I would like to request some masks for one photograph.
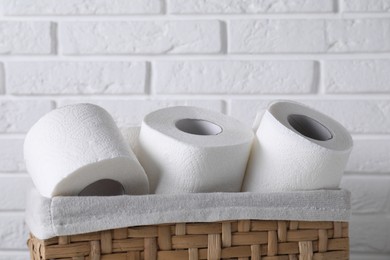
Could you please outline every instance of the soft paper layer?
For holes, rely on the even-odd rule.
[[[38,191],[45,197],[51,197],[61,195],[77,195],[87,186],[99,180],[110,179],[119,182],[123,187],[126,194],[148,194],[148,181],[144,171],[134,154],[127,145],[111,116],[103,108],[90,104],[78,104],[63,107],[52,111],[44,116],[31,128],[26,137],[24,145],[24,153],[27,169]]]

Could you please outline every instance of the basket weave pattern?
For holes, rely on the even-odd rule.
[[[237,221],[230,221],[199,223],[181,223],[122,228],[85,234],[57,237],[45,240],[40,240],[31,235],[28,241],[32,260],[44,259],[79,260],[138,260],[145,259],[150,260],[154,259],[165,260],[188,259],[192,260],[203,259],[215,259],[290,260],[297,259],[301,260],[312,259],[349,259],[348,222],[323,222],[295,221],[235,220]]]

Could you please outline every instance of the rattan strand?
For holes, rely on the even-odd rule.
[[[166,224],[124,228],[84,234],[57,237],[45,240],[40,240],[31,235],[28,241],[32,260],[44,259],[67,260],[137,260],[148,259],[170,260],[187,259],[192,260],[205,259],[272,260],[311,260],[330,259],[334,260],[349,259],[348,222],[273,221],[259,220],[237,220],[230,221],[203,223],[182,223]]]

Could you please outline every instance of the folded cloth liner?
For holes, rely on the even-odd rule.
[[[240,219],[279,220],[324,221],[348,221],[350,214],[350,192],[343,190],[325,190],[272,193],[251,193],[247,192],[233,193],[200,193],[178,194],[142,195],[135,196],[129,195],[106,197],[63,197],[45,198],[39,195],[37,191],[32,190],[28,197],[26,213],[26,221],[31,231],[37,238],[44,239],[64,235],[70,235],[131,226],[147,225],[178,222],[208,222]]]

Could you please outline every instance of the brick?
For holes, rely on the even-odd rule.
[[[52,54],[52,47],[51,32],[52,24],[49,22],[36,22],[28,21],[30,22],[7,21],[0,21],[0,39],[2,39],[0,45],[0,55],[35,54]]]
[[[25,209],[27,193],[33,186],[31,179],[28,175],[10,174],[0,174],[0,210],[21,210]]]
[[[278,94],[285,93],[299,93],[301,94],[310,93],[316,84],[316,75],[317,68],[316,63],[309,61],[201,61],[158,61],[153,64],[153,85],[157,93],[172,94],[253,94],[274,93]]]
[[[48,100],[13,100],[15,99],[9,100],[8,99],[2,100],[0,98],[0,133],[23,133],[27,132],[32,125],[41,117],[52,109],[54,108],[54,103]]]
[[[0,95],[4,94],[5,92],[5,79],[4,66],[1,62],[0,65]]]
[[[161,12],[162,5],[160,0],[131,0],[133,1],[123,0],[108,1],[102,0],[84,0],[80,1],[76,0],[4,0],[3,9],[4,15],[110,15],[115,14],[115,15],[138,14],[157,14]]]
[[[17,260],[22,260],[29,259],[29,256],[30,258],[29,252],[25,251],[16,251],[12,252],[8,251],[0,251],[0,260],[10,260],[8,259]]]
[[[326,31],[325,31],[327,43],[327,52],[334,53],[368,52],[386,52],[390,51],[390,19],[335,19],[326,21]]]
[[[325,22],[322,20],[301,20],[295,19],[293,20],[267,19],[261,20],[230,20],[228,27],[228,44],[230,53],[307,53],[324,52],[326,47],[324,30],[325,28]]]
[[[242,0],[235,1],[227,0],[208,0],[204,1],[190,0],[170,0],[168,3],[168,12],[176,14],[240,14],[271,13],[296,13],[327,12],[331,12],[334,10],[333,1],[329,0],[321,1],[311,0],[307,1],[295,0],[286,1],[278,0],[270,2],[261,0],[248,1]]]
[[[24,212],[18,213],[0,213],[0,249],[27,249],[26,243],[28,236],[28,229],[24,221]]]
[[[353,172],[367,172],[384,173],[388,173],[390,168],[390,162],[389,158],[390,150],[390,139],[386,140],[386,139],[371,140],[367,139],[368,140],[354,140],[354,145],[346,170]]]
[[[54,62],[11,62],[7,64],[7,75],[6,79],[7,89],[11,94],[60,94],[64,95],[69,94],[117,94],[144,93],[146,74],[146,64],[142,62]]]
[[[344,0],[343,7],[343,12],[362,12],[360,13],[369,12],[389,12],[390,10],[390,1],[388,0]]]
[[[390,217],[385,215],[352,215],[350,222],[350,247],[351,251],[357,252],[370,253],[390,253]]]
[[[107,21],[100,22],[64,22],[59,25],[59,43],[64,54],[80,55],[87,54],[164,54],[191,53],[217,53],[221,51],[220,27],[219,21],[133,21],[126,22]]]
[[[390,60],[345,60],[341,61],[325,61],[323,66],[324,76],[324,83],[327,93],[333,93],[337,94],[342,93],[349,93],[353,94],[358,93],[390,93]]]
[[[388,52],[390,49],[390,19],[335,19],[323,20],[319,19],[293,20],[266,19],[262,20],[232,20],[229,24],[229,52],[234,53],[340,53],[363,52]]]
[[[25,170],[25,166],[23,156],[23,138],[12,138],[8,139],[4,138],[0,138],[0,172],[20,172]]]
[[[326,114],[342,124],[349,131],[352,133],[361,134],[390,134],[390,119],[388,116],[390,113],[390,100],[308,100],[299,99],[296,100]],[[272,100],[271,99],[257,100],[233,100],[231,104],[231,115],[251,126],[253,124],[257,111],[263,113],[266,109],[268,105]]]
[[[365,175],[347,175],[342,177],[341,187],[350,191],[352,196],[351,195],[352,213],[355,214],[380,213],[390,213],[390,177],[388,176],[372,175],[369,174]]]
[[[224,102],[217,100],[144,100],[139,100],[119,99],[111,100],[91,99],[65,100],[67,99],[58,101],[58,105],[60,106],[77,103],[92,103],[103,107],[111,114],[116,121],[119,127],[130,126],[140,126],[144,116],[149,113],[158,109],[171,106],[196,106],[222,112],[224,108]]]

